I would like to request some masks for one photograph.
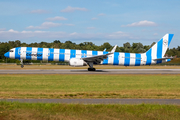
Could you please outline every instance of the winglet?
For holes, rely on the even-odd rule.
[[[113,49],[112,48],[111,53],[114,53],[116,49],[117,45],[115,45]]]

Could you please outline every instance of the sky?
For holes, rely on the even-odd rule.
[[[52,42],[55,40],[59,40],[62,42],[69,40],[73,42],[78,44],[82,42],[92,42],[97,45],[101,45],[106,42],[108,42],[112,45],[124,46],[122,45],[127,42],[136,43],[140,42],[144,45],[150,45],[154,42],[156,42],[162,38],[167,32],[175,35],[170,45],[170,48],[180,46],[180,23],[180,0],[5,0],[0,0],[0,42],[5,42],[17,40],[28,43],[37,42]]]

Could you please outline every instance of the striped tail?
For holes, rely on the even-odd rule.
[[[163,38],[154,45],[145,53],[146,59],[146,65],[156,64],[168,61],[170,60],[164,59],[163,59],[168,47],[169,47],[169,46],[174,34],[166,34]]]

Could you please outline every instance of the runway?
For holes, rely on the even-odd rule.
[[[180,105],[180,99],[0,99],[0,101],[16,102],[29,103],[58,103],[75,104],[144,104],[142,103],[149,104],[169,104]]]
[[[18,70],[20,69],[9,70],[3,69],[4,70],[0,70],[0,74],[180,74],[180,69],[99,69],[95,71],[88,71],[85,69],[22,69]]]

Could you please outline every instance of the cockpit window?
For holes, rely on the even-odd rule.
[[[13,50],[9,50],[9,52],[13,52]]]

